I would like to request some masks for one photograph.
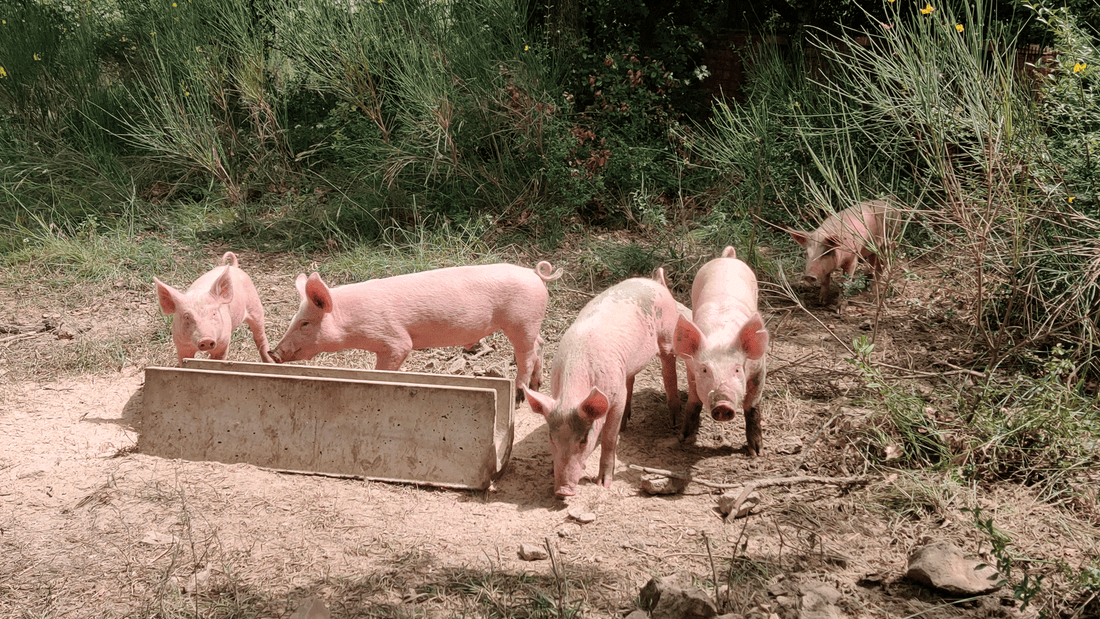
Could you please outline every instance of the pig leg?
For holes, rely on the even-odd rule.
[[[515,381],[516,395],[516,403],[523,401],[523,394],[521,386],[526,386],[534,390],[538,389],[540,379],[533,378],[536,370],[541,373],[540,357],[541,353],[537,329],[532,333],[522,327],[514,328],[502,329],[505,335],[512,344],[517,368],[517,373]]]
[[[262,361],[266,363],[275,363],[270,355],[269,350],[269,344],[264,327],[262,313],[258,317],[246,316],[245,321],[249,329],[252,333],[255,344],[259,352]]]
[[[696,391],[696,383],[694,374],[689,367],[687,371],[688,395],[680,437],[681,443],[687,443],[692,441],[699,429],[701,421],[702,402]]]
[[[675,427],[678,421],[681,408],[677,378],[676,357],[670,346],[668,353],[659,353],[662,367],[662,377],[672,426]]]
[[[541,336],[537,336],[535,342],[534,361],[532,373],[529,381],[531,389],[537,391],[541,384],[541,380],[543,361],[543,349],[544,341]]]
[[[608,413],[608,418],[601,433],[601,447],[600,472],[596,482],[606,488],[611,486],[616,464],[616,450],[620,424],[624,422],[625,410],[629,405],[633,375],[627,380],[626,405],[624,406],[617,403],[612,405]]]
[[[633,375],[627,378],[626,385],[626,396],[625,405],[623,409],[619,431],[624,431],[626,427],[631,414],[631,402],[635,376]]]
[[[745,408],[746,445],[750,457],[757,457],[762,451],[762,432],[760,415],[756,407],[761,397],[766,374],[766,367],[751,376],[747,382],[744,402]]]
[[[819,292],[819,303],[822,305],[827,305],[829,300],[831,289],[831,274],[824,274]]]
[[[759,455],[762,450],[762,430],[760,420],[760,416],[756,407],[745,409],[746,444],[749,457],[755,457]]]
[[[388,345],[384,344],[380,350],[376,351],[377,361],[375,370],[398,371],[412,349],[411,339],[407,336],[402,340],[389,342]]]

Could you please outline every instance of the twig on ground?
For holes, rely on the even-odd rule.
[[[815,433],[808,443],[803,447],[801,456],[795,465],[791,468],[787,474],[789,476],[793,476],[803,465],[809,452],[824,431],[838,418],[843,414],[838,412],[823,424]]]
[[[15,341],[25,339],[29,339],[50,333],[49,329],[42,331],[30,333],[24,333],[3,338],[0,338],[0,345],[8,346]]]

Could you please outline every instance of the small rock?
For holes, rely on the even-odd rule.
[[[640,598],[643,608],[649,609],[651,619],[709,619],[717,616],[717,608],[715,604],[705,592],[693,586],[691,578],[687,576],[670,576],[650,580],[641,591]]]
[[[505,378],[506,375],[503,369],[498,366],[491,366],[485,370],[485,376],[489,377],[498,378]]]
[[[289,619],[329,619],[330,615],[330,611],[321,599],[316,597],[310,597],[300,604]]]
[[[447,368],[447,374],[461,374],[465,369],[466,365],[466,361],[463,357],[458,357],[451,361]]]
[[[679,494],[685,489],[689,482],[689,480],[661,475],[651,474],[647,474],[642,476],[641,489],[648,494],[655,495],[664,495]]]
[[[582,524],[587,524],[595,521],[598,517],[592,512],[577,508],[569,509],[568,516],[571,518]]]
[[[841,619],[845,616],[836,605],[842,596],[834,587],[821,583],[808,583],[800,587],[801,594],[799,619]]]
[[[520,559],[526,561],[531,561],[544,560],[548,558],[548,552],[542,547],[537,545],[524,543],[520,545],[518,553]]]
[[[636,609],[627,615],[624,619],[649,619],[649,615],[645,610]]]
[[[966,554],[948,541],[937,541],[916,549],[910,554],[908,569],[906,576],[912,580],[959,596],[979,595],[995,591],[1003,585],[1003,579],[996,569],[979,558]]]
[[[737,508],[736,513],[732,513],[736,502],[743,490],[737,489],[721,495],[718,500],[718,508],[720,513],[726,518],[743,518],[752,513],[752,510],[759,505],[761,498],[758,492],[751,492]]]

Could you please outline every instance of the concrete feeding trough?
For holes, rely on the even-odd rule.
[[[510,457],[514,432],[514,384],[508,379],[189,359],[179,368],[150,367],[146,369],[138,450],[149,455],[198,461],[240,462],[286,471],[353,476],[367,479],[484,490],[503,470]]]

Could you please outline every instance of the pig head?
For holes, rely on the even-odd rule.
[[[697,272],[692,291],[692,318],[680,315],[675,332],[675,352],[686,361],[689,397],[680,436],[682,441],[688,442],[698,433],[701,412],[705,410],[717,421],[730,421],[740,414],[745,416],[747,447],[750,456],[758,455],[762,448],[762,431],[757,409],[766,375],[766,354],[769,342],[769,334],[757,309],[757,281],[751,268],[737,258],[733,247],[727,247],[722,256],[707,263]]]
[[[819,302],[823,304],[828,301],[832,273],[840,268],[849,278],[853,275],[861,259],[872,266],[875,278],[879,279],[888,240],[886,221],[888,203],[884,200],[874,200],[860,203],[830,216],[813,232],[787,230],[791,237],[805,249],[806,261],[802,281],[805,286],[819,288]]]
[[[173,316],[172,327],[173,339],[180,360],[193,357],[200,351],[208,353],[212,359],[224,359],[234,330],[244,321],[248,324],[263,362],[273,362],[268,350],[268,342],[263,326],[264,312],[256,290],[249,276],[239,268],[236,254],[227,251],[222,257],[221,265],[201,276],[183,293],[154,277],[159,303],[163,312]]]

